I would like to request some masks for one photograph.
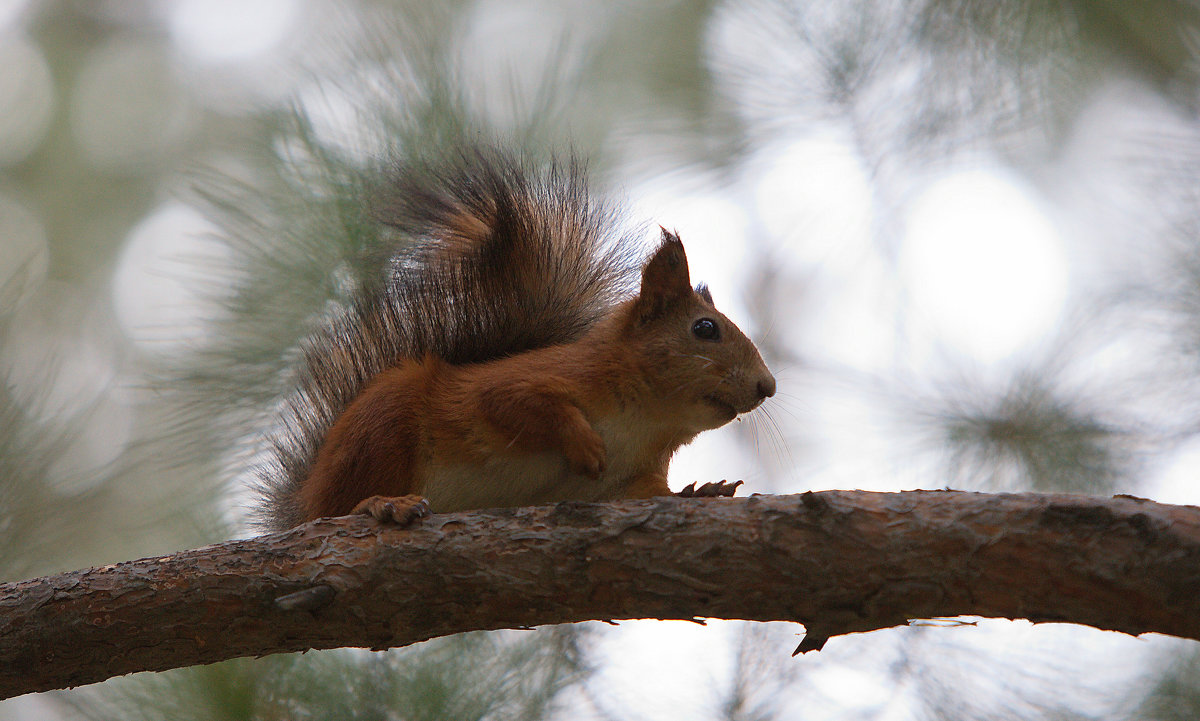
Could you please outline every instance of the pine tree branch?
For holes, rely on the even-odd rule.
[[[0,697],[91,683],[116,675],[314,648],[400,646],[457,632],[604,619],[706,617],[801,622],[809,631],[802,649],[818,648],[826,637],[905,624],[908,619],[965,615],[1070,622],[1131,633],[1157,632],[1200,640],[1200,507],[1165,505],[1125,496],[1109,499],[1056,495],[914,491],[901,493],[828,492],[732,499],[660,499],[602,504],[578,504],[436,515],[408,529],[384,528],[363,517],[320,520],[286,532],[92,569],[0,585]]]

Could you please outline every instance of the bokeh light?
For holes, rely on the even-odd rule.
[[[849,144],[830,132],[774,143],[762,149],[749,164],[752,169],[761,169],[757,177],[755,190],[755,213],[775,241],[781,244],[781,262],[815,262],[839,265],[846,263],[856,266],[861,255],[868,248],[874,215],[871,183],[863,164]]]
[[[1001,361],[1043,339],[1058,324],[1067,295],[1069,269],[1062,241],[1049,217],[1041,210],[1027,186],[1008,174],[988,169],[976,169],[950,174],[931,183],[911,205],[900,265],[918,312],[941,338],[981,361]]]
[[[10,24],[17,20],[30,4],[31,0],[0,0],[0,33],[5,32]]]
[[[169,5],[168,29],[175,44],[194,61],[206,64],[245,62],[270,52],[288,35],[297,15],[297,0],[180,0]]]
[[[221,312],[214,289],[201,286],[200,279],[217,267],[224,258],[223,247],[212,240],[215,228],[196,210],[176,202],[170,202],[158,208],[132,230],[117,264],[113,279],[113,299],[117,320],[127,336],[142,350],[154,354],[171,354],[198,347],[203,343],[211,322]]]

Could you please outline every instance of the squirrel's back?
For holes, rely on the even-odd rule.
[[[297,497],[329,429],[373,377],[404,360],[432,355],[452,364],[477,363],[576,340],[636,289],[641,256],[636,238],[620,231],[621,220],[613,208],[589,195],[582,165],[574,160],[538,164],[489,148],[476,148],[452,158],[398,168],[376,215],[397,234],[396,252],[389,262],[385,279],[307,339],[295,380],[296,392],[286,400],[258,474],[263,501],[260,515],[270,529],[290,528],[305,519]]]

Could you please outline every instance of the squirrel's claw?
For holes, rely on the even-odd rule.
[[[740,480],[733,482],[723,480],[719,482],[708,482],[697,488],[694,482],[690,484],[675,495],[682,497],[733,497],[737,489],[744,482]]]
[[[432,515],[432,510],[424,497],[413,495],[407,495],[398,497],[378,496],[372,496],[360,502],[352,511],[352,515],[368,515],[380,522],[402,526],[407,526],[419,519]]]

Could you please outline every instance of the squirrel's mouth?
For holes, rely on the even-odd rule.
[[[715,395],[709,395],[704,397],[705,401],[720,412],[721,416],[731,420],[737,416],[738,412],[732,404]]]

